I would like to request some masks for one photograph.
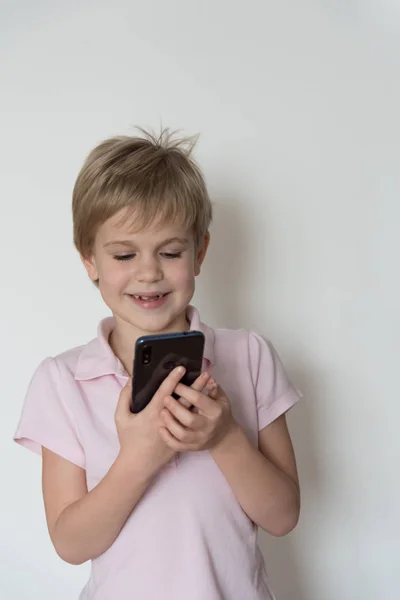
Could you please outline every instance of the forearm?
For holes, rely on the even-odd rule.
[[[128,464],[123,456],[119,455],[109,471],[97,486],[80,499],[67,506],[60,515],[57,520],[52,537],[54,545],[60,557],[72,564],[81,564],[86,561],[95,558],[107,550],[116,539],[127,519],[149,485],[154,475],[141,465]]]
[[[216,447],[211,450],[211,455],[225,477],[239,503],[248,516],[259,526],[273,535],[278,536],[285,535],[294,528],[298,520],[300,504],[299,490],[295,482],[272,463],[256,448],[252,445],[239,425],[235,426]]]

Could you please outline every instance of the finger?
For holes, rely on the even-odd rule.
[[[188,443],[194,443],[197,439],[196,433],[193,431],[185,428],[182,424],[177,421],[168,409],[163,409],[161,412],[161,416],[163,423],[171,434],[175,437],[174,438],[181,442]]]
[[[217,384],[211,377],[208,381],[208,382],[205,389],[206,395],[213,397],[213,395],[215,395],[216,388],[219,386]]]
[[[180,383],[175,387],[175,392],[184,398],[206,415],[212,417],[217,415],[217,408],[215,400],[199,392]]]
[[[120,419],[127,416],[132,414],[130,410],[130,407],[132,395],[132,381],[130,377],[129,377],[126,385],[122,388],[117,405],[115,412],[115,418]]]
[[[176,452],[182,452],[187,450],[186,446],[180,442],[170,433],[166,427],[162,426],[159,430],[160,436],[163,440],[166,445],[170,448]]]
[[[201,392],[207,385],[209,381],[210,377],[210,375],[206,372],[205,372],[200,374],[200,375],[194,382],[190,387],[193,389]]]
[[[191,406],[190,402],[184,398],[180,397],[179,397],[177,401],[183,406],[187,408],[190,408]]]
[[[222,388],[221,387],[221,386],[215,383],[212,390],[211,389],[210,396],[215,400],[221,400],[226,399],[226,394]]]
[[[198,414],[194,413],[180,403],[180,401],[176,401],[172,396],[167,396],[164,401],[165,405],[169,411],[179,423],[181,423],[185,427],[197,431],[204,426],[204,417]]]
[[[176,386],[181,379],[185,373],[185,368],[181,366],[178,366],[170,372],[170,373],[164,380],[158,389],[153,398],[158,405],[162,405],[164,400],[165,396],[172,394]]]
[[[205,373],[201,373],[199,377],[197,377],[191,387],[196,390],[198,391],[202,391],[207,387],[210,377],[208,373],[204,372]],[[184,398],[179,398],[179,402],[184,406],[186,407],[190,407],[191,403]]]
[[[214,400],[214,402],[217,398],[217,394],[218,392],[217,387],[213,387],[215,388],[209,390],[208,396]]]
[[[208,396],[215,400],[221,395],[222,390],[214,380],[210,380],[209,384],[208,385]]]

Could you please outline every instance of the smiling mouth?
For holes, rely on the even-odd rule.
[[[149,302],[156,301],[166,296],[169,292],[167,293],[161,294],[143,295],[139,295],[135,294],[131,295],[135,299],[144,301]]]

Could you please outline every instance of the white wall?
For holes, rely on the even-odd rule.
[[[396,2],[329,1],[207,0],[59,2],[1,2],[0,28],[1,320],[3,394],[1,400],[2,491],[0,497],[0,597],[9,600],[69,600],[77,597],[89,567],[69,567],[56,558],[47,536],[40,492],[40,460],[11,442],[29,377],[42,358],[91,339],[105,310],[95,289],[87,281],[71,243],[70,197],[74,179],[86,153],[97,142],[110,134],[130,132],[133,124],[157,127],[161,122],[189,133],[202,132],[197,154],[207,176],[216,207],[212,249],[196,297],[204,318],[212,324],[253,327],[272,338],[306,400],[292,411],[289,420],[298,456],[303,493],[302,521],[296,531],[284,540],[262,539],[278,600],[393,600],[399,597],[399,399],[397,375],[399,362],[399,257],[400,11]]]

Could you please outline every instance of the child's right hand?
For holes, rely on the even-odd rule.
[[[185,368],[177,367],[167,376],[146,408],[137,414],[131,413],[130,408],[132,390],[131,379],[129,378],[127,385],[122,389],[115,414],[115,421],[121,449],[120,454],[129,463],[133,458],[136,465],[138,459],[151,476],[156,473],[175,456],[176,452],[169,448],[162,439],[159,432],[161,423],[160,413],[164,406],[164,398],[172,394],[185,373]],[[196,380],[191,387],[199,391],[204,391],[210,376],[206,373],[202,373]]]

